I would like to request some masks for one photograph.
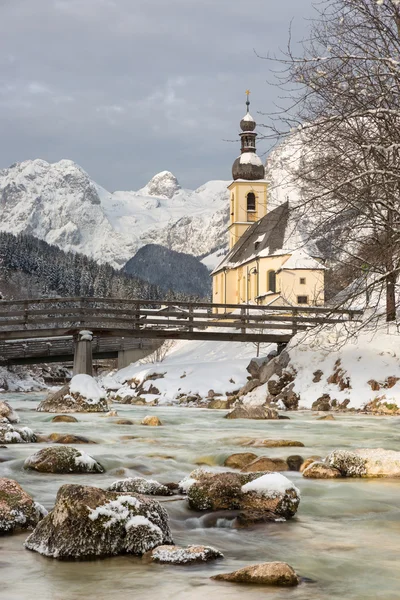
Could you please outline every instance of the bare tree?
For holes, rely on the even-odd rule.
[[[279,85],[287,91],[285,107],[276,114],[271,128],[272,136],[295,135],[301,147],[294,169],[296,180],[301,190],[302,210],[311,220],[314,226],[313,235],[330,246],[334,260],[342,266],[348,277],[356,277],[360,284],[359,289],[353,288],[354,295],[382,288],[386,296],[386,320],[391,321],[396,319],[396,283],[400,266],[400,0],[324,0],[315,6],[316,16],[312,23],[310,36],[303,46],[303,52],[297,57],[290,45],[282,58],[273,59],[279,66]]]

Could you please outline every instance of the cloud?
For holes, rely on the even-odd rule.
[[[267,84],[268,65],[254,55],[254,48],[260,53],[277,53],[286,43],[290,19],[297,16],[294,37],[301,38],[307,28],[302,19],[312,14],[311,0],[286,0],[280,3],[258,0],[247,3],[241,0],[56,0],[1,0],[0,5],[0,123],[2,135],[10,141],[0,147],[0,168],[27,158],[42,157],[52,161],[68,157],[81,164],[99,183],[110,189],[139,188],[159,170],[172,170],[184,186],[195,187],[210,179],[229,179],[231,165],[239,150],[239,144],[229,144],[223,140],[237,138],[238,124],[244,110],[244,90],[251,88],[252,113],[273,111],[278,91]],[[267,149],[260,144],[260,154]]]

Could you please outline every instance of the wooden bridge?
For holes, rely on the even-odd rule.
[[[102,346],[104,354],[118,352],[114,339],[123,340],[123,344],[138,344],[138,340],[154,340],[177,339],[250,342],[286,344],[298,331],[329,323],[339,323],[359,318],[363,311],[351,310],[337,310],[324,307],[288,307],[178,302],[164,302],[149,300],[133,300],[106,298],[50,298],[44,299],[0,301],[0,356],[4,360],[17,361],[18,357],[10,357],[13,343],[21,342],[21,357],[37,361],[52,358],[61,362],[66,355],[70,356],[73,347],[75,359],[75,372],[90,372],[93,353]],[[64,352],[69,343],[70,349]],[[64,342],[56,341],[65,338]]]

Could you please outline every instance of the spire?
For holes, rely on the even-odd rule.
[[[249,101],[250,92],[251,94],[250,90],[246,90],[246,93],[245,91],[247,98],[246,102],[247,110],[247,114],[249,113],[250,99]]]
[[[263,165],[261,160],[256,153],[256,140],[257,134],[255,130],[257,124],[249,112],[250,100],[249,101],[250,90],[246,90],[246,113],[240,122],[241,134],[240,132],[241,142],[241,156],[234,161],[233,170],[233,179],[243,179],[248,180],[263,179],[265,175]]]

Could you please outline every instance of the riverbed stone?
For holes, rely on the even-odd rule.
[[[335,418],[332,414],[328,414],[328,415],[321,416],[316,419],[319,420],[330,421],[335,420]]]
[[[280,562],[272,562],[248,566],[230,573],[221,574],[211,577],[214,580],[248,584],[253,584],[277,586],[288,587],[293,587],[299,585],[299,578],[291,566],[286,563]]]
[[[130,495],[107,491],[94,487],[75,485],[63,485],[58,491],[54,508],[37,526],[25,543],[25,547],[46,556],[60,559],[73,558],[86,558],[103,557],[121,554],[142,555],[146,552],[160,545],[173,543],[166,510],[156,500],[140,495]]]
[[[169,496],[173,494],[171,490],[166,486],[154,480],[137,477],[132,478],[126,478],[112,483],[107,489],[108,491],[130,493],[137,493],[146,495],[165,496]]]
[[[223,554],[218,550],[209,546],[200,546],[190,545],[185,547],[181,547],[173,545],[162,545],[150,551],[143,556],[143,559],[148,562],[153,562],[163,564],[183,565],[206,562],[217,559],[223,558]]]
[[[266,471],[277,472],[290,470],[286,461],[280,458],[258,457],[243,468],[242,468],[241,472],[245,473]]]
[[[325,462],[329,465],[339,470],[344,477],[400,477],[400,451],[387,450],[380,448],[364,449],[348,450],[336,449],[328,455]]]
[[[312,410],[323,411],[327,411],[331,410],[331,399],[329,395],[330,394],[323,394],[322,396],[312,403]]]
[[[255,513],[273,513],[275,517],[290,518],[296,513],[300,500],[299,493],[291,481],[278,473],[235,473],[231,472],[215,473],[199,470],[191,473],[190,478],[180,483],[180,491],[186,491],[189,508],[200,511],[207,510],[234,510],[247,511]],[[253,483],[257,479],[257,486]]]
[[[16,481],[6,478],[0,478],[0,534],[11,533],[16,530],[27,529],[33,529],[38,523],[47,513],[47,512],[40,504],[36,503],[33,499]]]
[[[303,470],[303,477],[307,478],[318,479],[330,479],[343,477],[341,473],[338,469],[334,468],[323,462],[313,462]]]
[[[4,401],[0,401],[0,418],[5,418],[10,423],[17,423],[21,420],[17,414],[13,409],[8,402]]]
[[[163,425],[160,419],[156,416],[152,416],[148,415],[149,416],[144,417],[141,423],[141,425],[154,427]]]
[[[224,466],[232,468],[241,469],[256,459],[258,455],[248,452],[243,453],[236,453],[229,456],[224,462]]]
[[[235,408],[229,413],[224,418],[231,419],[243,419],[266,420],[275,420],[279,419],[279,412],[275,409],[264,406],[247,406],[243,405]]]
[[[300,468],[300,472],[302,473],[308,466],[317,461],[320,462],[322,461],[322,457],[320,456],[315,455],[305,459]]]
[[[65,433],[51,433],[48,437],[46,441],[59,444],[93,444],[97,442],[95,442],[86,437],[73,434]]]
[[[43,448],[26,459],[24,465],[25,469],[35,470],[44,473],[103,473],[105,470],[103,466],[90,456],[84,452],[69,446],[53,446],[51,447]]]
[[[134,422],[132,420],[126,419],[119,419],[115,421],[115,424],[124,425],[134,425]]]
[[[105,392],[103,397],[98,399],[85,398],[79,393],[75,392],[71,392],[71,384],[67,384],[59,390],[55,392],[51,392],[37,407],[37,411],[44,412],[55,413],[53,412],[72,413],[85,412],[89,413],[94,412],[108,412],[108,405]],[[94,379],[92,383],[98,387]]]
[[[28,443],[33,443],[37,441],[37,438],[33,431],[28,427],[16,428],[9,423],[4,422],[0,424],[0,444]]]
[[[57,415],[50,421],[53,422],[70,422],[70,423],[74,422],[78,422],[78,419],[71,415]]]
[[[282,447],[304,447],[304,444],[301,442],[293,440],[285,440],[279,439],[275,440],[267,439],[252,439],[246,438],[240,441],[240,446],[259,447],[265,447],[269,448]]]
[[[290,455],[285,459],[287,464],[290,471],[300,471],[301,466],[304,462],[304,458],[302,456],[298,455]]]

